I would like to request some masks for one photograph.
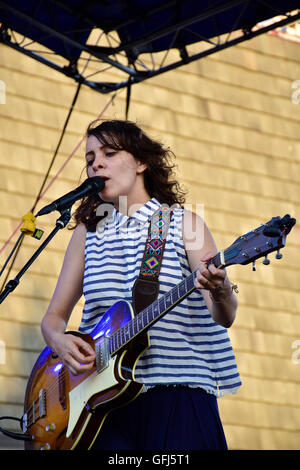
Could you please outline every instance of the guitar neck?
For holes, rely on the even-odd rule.
[[[297,219],[292,218],[287,214],[282,218],[278,217],[274,217],[267,223],[241,236],[229,247],[219,252],[213,257],[210,260],[206,261],[206,265],[214,264],[217,268],[223,268],[235,264],[246,264],[253,262],[257,259],[285,246],[285,238],[295,224]],[[116,353],[132,340],[145,331],[165,314],[173,308],[192,292],[195,290],[194,283],[197,273],[197,269],[177,285],[146,308],[140,312],[125,325],[109,337],[109,351],[111,355]],[[279,253],[275,256],[280,259]]]
[[[172,309],[192,292],[195,290],[194,282],[198,271],[196,270],[175,286],[172,289],[136,315],[135,317],[117,331],[110,336],[109,341],[109,346],[110,354],[112,355],[116,353],[132,340],[136,338],[139,334],[144,333],[165,314]],[[208,265],[213,263],[216,267],[223,267],[223,252],[221,251],[207,262]]]

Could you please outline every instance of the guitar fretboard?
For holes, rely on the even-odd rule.
[[[139,313],[125,325],[120,328],[109,337],[109,348],[110,354],[115,353],[135,337],[144,332],[154,323],[191,293],[195,289],[194,284],[197,272],[196,270],[175,286],[168,292],[154,302]],[[220,266],[220,252],[210,260],[207,264],[213,263],[216,266]]]

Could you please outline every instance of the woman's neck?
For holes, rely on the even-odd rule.
[[[130,217],[146,203],[152,198],[147,193],[138,198],[131,199],[126,196],[119,196],[118,200],[114,205],[117,210],[121,213]]]

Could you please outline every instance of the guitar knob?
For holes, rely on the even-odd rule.
[[[254,260],[252,264],[252,271],[256,271],[256,261]]]
[[[40,450],[50,450],[51,448],[50,444],[48,443],[44,444],[46,445],[41,446]]]
[[[278,250],[275,256],[276,259],[281,259],[283,256],[281,252],[280,254],[280,250]]]
[[[270,263],[270,261],[266,255],[264,260],[263,261],[264,266],[265,265],[269,265]]]
[[[47,432],[52,431],[52,432],[55,431],[56,428],[55,423],[50,423],[52,424],[47,424],[45,428],[45,429]]]

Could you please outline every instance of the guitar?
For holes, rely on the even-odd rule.
[[[78,332],[68,332],[79,336],[92,345],[96,354],[96,360],[92,370],[76,376],[72,375],[53,351],[47,346],[40,354],[31,372],[26,389],[24,404],[24,413],[20,423],[25,437],[25,449],[31,450],[46,449],[60,450],[79,449],[89,449],[97,436],[106,417],[110,411],[131,401],[137,397],[144,385],[134,381],[134,368],[140,356],[149,346],[147,329],[180,302],[194,290],[195,271],[164,295],[136,315],[130,303],[123,300],[116,302],[101,318],[90,334],[82,334]],[[277,251],[276,258],[281,259],[280,249],[284,247],[287,235],[295,224],[296,220],[287,215],[282,218],[274,217],[267,223],[240,237],[228,248],[217,253],[207,264],[212,263],[220,269],[235,264],[247,264],[252,262],[255,270],[255,260],[264,256],[264,265],[270,262],[267,256],[270,252]]]

